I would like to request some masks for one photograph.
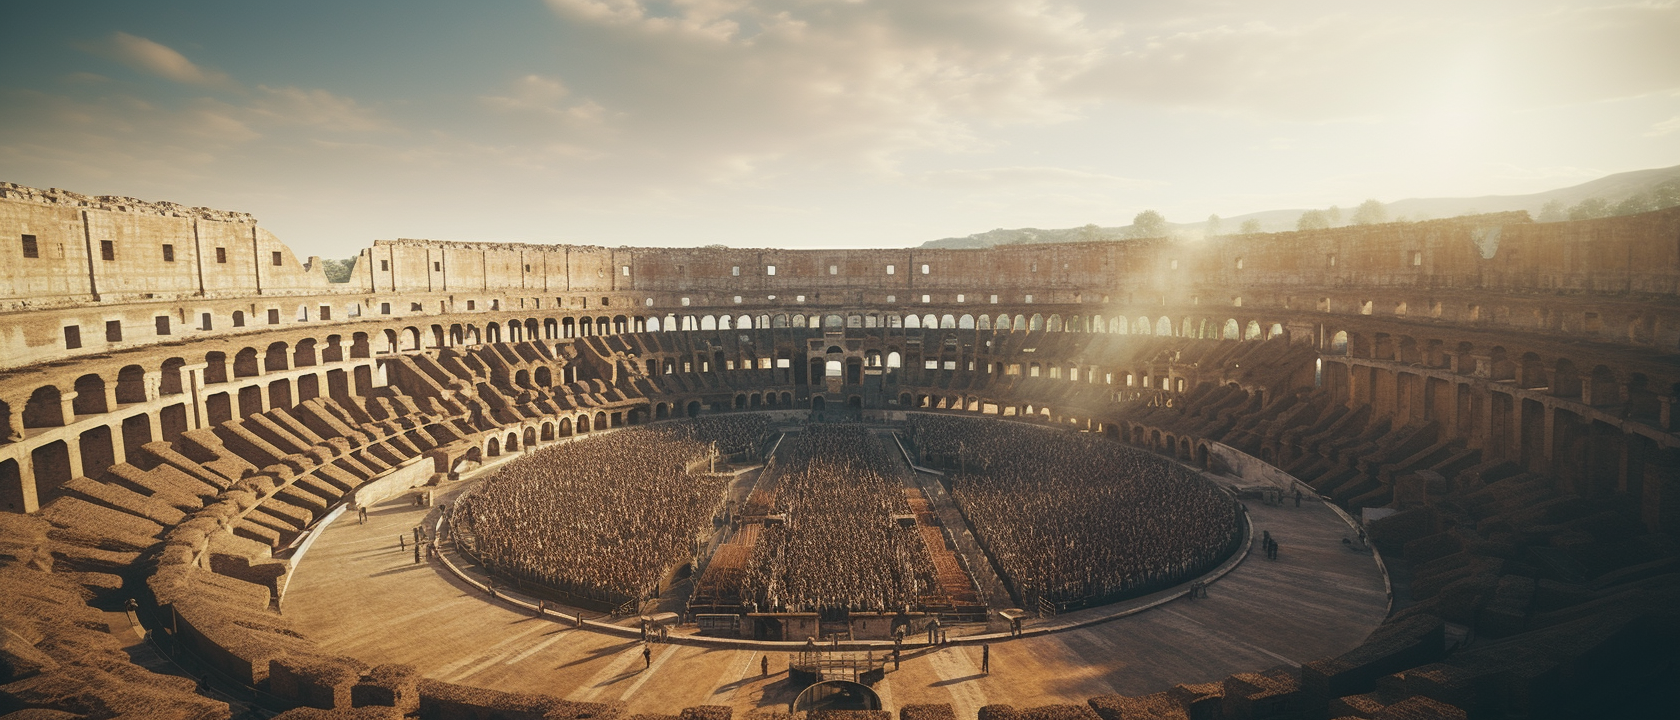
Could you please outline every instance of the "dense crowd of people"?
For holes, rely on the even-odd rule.
[[[898,525],[893,516],[910,513],[902,482],[893,474],[894,459],[869,431],[859,426],[814,424],[784,440],[784,469],[775,493],[775,512],[785,515],[785,523],[772,525],[762,534],[747,567],[744,596],[760,601],[762,611],[819,611],[826,610],[889,611],[916,605],[922,597],[939,591],[928,551],[916,529]]]
[[[961,458],[961,469],[951,476],[952,494],[980,542],[1025,602],[1037,596],[1058,602],[1094,602],[1166,587],[1198,575],[1226,556],[1241,536],[1238,504],[1212,484],[1167,460],[1091,435],[989,420],[920,415],[907,422],[907,435],[922,452]]]
[[[769,416],[759,413],[733,415],[700,417],[692,420],[669,423],[669,426],[700,442],[714,443],[719,452],[726,458],[743,455],[756,460],[763,451],[762,446],[770,426]]]
[[[556,445],[511,461],[458,502],[450,521],[467,539],[480,561],[495,571],[579,595],[620,600],[649,594],[671,566],[686,560],[721,505],[729,476],[708,473],[715,448],[733,443],[755,446],[767,427],[762,418],[744,415],[698,422],[682,421],[628,429]]]

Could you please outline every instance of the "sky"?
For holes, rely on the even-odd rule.
[[[536,0],[469,4],[381,0],[346,2],[7,2],[0,19],[0,181],[250,212],[302,256],[347,257],[379,238],[649,246],[892,247],[1000,227],[1122,226],[1148,208],[1178,223],[1280,208],[1350,207],[1365,199],[1535,193],[1621,171],[1680,165],[1680,2],[1480,1],[1475,2],[936,0]]]

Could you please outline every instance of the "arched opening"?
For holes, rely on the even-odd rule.
[[[76,394],[72,402],[73,415],[83,415],[101,414],[108,411],[105,393],[105,382],[98,374],[87,374],[76,379],[73,388]]]
[[[236,354],[233,366],[235,377],[253,377],[259,374],[257,355],[255,348],[244,348]]]
[[[56,386],[49,385],[38,388],[32,393],[23,410],[22,417],[25,428],[57,427],[66,424],[63,414],[62,393]]]
[[[487,442],[485,454],[491,457],[498,457],[501,453],[499,439],[492,437]]]
[[[280,372],[288,369],[287,364],[288,345],[283,342],[273,342],[267,348],[262,366],[266,372]]]
[[[812,397],[811,404],[811,410],[819,412],[824,410],[825,400],[821,395],[816,395]]]
[[[699,401],[690,401],[686,407],[686,413],[688,417],[693,418],[698,417],[701,411],[701,405]]]

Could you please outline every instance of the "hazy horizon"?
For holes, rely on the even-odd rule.
[[[72,2],[11,7],[0,33],[0,180],[250,212],[300,254],[339,258],[382,238],[618,245],[773,247],[906,246],[998,228],[1120,226],[1147,208],[1179,224],[1273,209],[1447,196],[1518,195],[1572,185],[1613,173],[1680,164],[1680,5],[1673,1],[1361,4],[1185,2],[702,0],[555,0],[468,8],[441,3],[234,5],[205,1],[160,3]]]

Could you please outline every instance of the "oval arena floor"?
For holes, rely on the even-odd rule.
[[[972,717],[984,704],[1005,703],[1021,706],[1083,702],[1096,694],[1149,694],[1180,683],[1216,681],[1232,674],[1330,657],[1356,647],[1382,620],[1387,610],[1383,578],[1372,556],[1342,547],[1349,527],[1329,508],[1309,499],[1302,507],[1249,504],[1256,539],[1246,560],[1211,586],[1206,599],[1181,599],[1132,615],[1076,629],[991,643],[991,674],[981,674],[979,645],[907,649],[902,667],[874,686],[889,710],[912,703],[950,703],[959,717]],[[670,713],[677,708],[705,704],[728,705],[743,713],[759,707],[785,709],[797,690],[786,679],[787,654],[771,650],[769,677],[759,674],[764,651],[677,644],[654,645],[651,668],[644,669],[639,640],[564,626],[496,602],[453,576],[441,563],[415,564],[412,549],[399,550],[396,538],[418,524],[426,512],[403,496],[375,507],[364,526],[348,513],[326,528],[294,571],[282,610],[326,650],[377,662],[409,663],[433,679],[514,691],[540,692],[576,700],[623,701],[630,712]],[[1280,540],[1280,559],[1267,561],[1257,542],[1263,529]]]

